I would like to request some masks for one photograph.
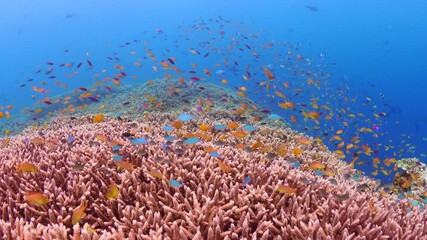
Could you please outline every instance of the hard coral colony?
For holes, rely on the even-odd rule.
[[[68,235],[84,239],[128,238],[203,239],[304,239],[308,238],[317,239],[337,238],[341,239],[372,239],[384,236],[395,238],[419,239],[426,234],[426,216],[408,201],[402,200],[398,203],[392,196],[376,191],[376,183],[366,177],[357,181],[340,173],[354,174],[354,170],[340,160],[332,153],[325,151],[325,147],[315,142],[308,143],[295,131],[254,124],[256,129],[243,138],[234,137],[233,132],[253,123],[249,122],[233,129],[201,131],[199,125],[229,124],[232,117],[228,112],[217,112],[223,117],[213,122],[205,118],[197,118],[184,123],[182,128],[166,133],[163,126],[176,120],[177,116],[172,114],[150,114],[149,119],[121,120],[107,117],[101,122],[95,124],[89,116],[75,119],[55,119],[43,132],[43,136],[36,145],[32,140],[39,137],[33,132],[27,132],[29,141],[25,141],[21,136],[13,137],[0,151],[2,160],[1,199],[1,231],[5,238],[20,238],[41,237],[45,239],[66,239]],[[13,171],[26,156],[31,156],[31,162],[37,167],[37,171],[29,172]],[[125,131],[131,131],[136,137],[149,135],[149,141],[142,144],[133,144],[131,138],[122,136]],[[115,164],[113,148],[119,146],[117,154],[134,167],[125,169]],[[326,168],[337,174],[332,177],[314,175],[313,170]],[[305,150],[296,156],[292,153],[278,154],[285,143],[288,149],[300,148]],[[204,140],[194,144],[185,144],[191,135]],[[109,132],[109,141],[103,141],[95,137]],[[262,142],[263,147],[255,149],[249,147],[256,142]],[[170,141],[163,139],[168,134],[175,136],[177,140]],[[62,140],[69,136],[73,136],[73,144]],[[220,156],[211,157],[211,150],[218,152]],[[301,167],[292,167],[295,161],[301,162]],[[77,163],[84,167],[75,170]],[[237,148],[240,143],[246,147]],[[360,186],[366,186],[360,191]]]

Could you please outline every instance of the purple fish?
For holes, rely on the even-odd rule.
[[[94,102],[99,102],[99,100],[98,99],[94,97],[88,96],[89,99]]]

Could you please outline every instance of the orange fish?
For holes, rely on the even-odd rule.
[[[238,132],[233,132],[232,135],[237,138],[243,138],[247,136],[248,135],[247,132],[243,131],[236,131]]]
[[[43,193],[39,192],[33,192],[25,195],[25,200],[31,204],[38,205],[44,205],[48,203],[49,203],[49,199]]]
[[[326,166],[322,163],[317,161],[312,163],[308,166],[309,171],[310,170],[322,170],[326,168]]]
[[[235,147],[235,148],[239,149],[243,149],[247,146],[245,144],[241,143],[239,145],[238,143]]]
[[[274,77],[273,73],[266,68],[264,68],[264,73],[269,80],[273,80],[274,78]]]
[[[33,164],[26,162],[25,162],[17,166],[16,167],[16,172],[33,172],[37,171],[37,167]]]
[[[254,150],[262,146],[263,144],[261,142],[257,142],[255,143],[250,147],[253,149]]]
[[[77,223],[84,217],[85,213],[85,209],[86,209],[88,205],[87,201],[83,201],[80,206],[73,210],[72,217],[72,225],[76,224]]]
[[[171,126],[175,128],[176,129],[181,129],[183,125],[183,123],[181,121],[178,120],[174,121],[172,124],[171,122]]]
[[[238,128],[239,127],[238,123],[234,122],[229,123],[227,126],[229,129],[233,129],[233,130]]]
[[[115,162],[118,167],[121,168],[131,171],[132,170],[136,167],[135,166],[134,164],[127,161],[121,160],[122,161],[117,161]]]
[[[302,153],[301,149],[297,148],[294,148],[293,150],[293,154],[296,155],[298,155]]]
[[[213,152],[214,152],[218,151],[211,146],[206,147],[204,148],[204,152],[208,153]]]
[[[225,172],[227,172],[231,171],[231,167],[230,167],[221,161],[219,160],[217,160],[217,163],[220,168]]]
[[[300,137],[302,138],[297,139],[297,143],[298,142],[302,144],[307,145],[311,144],[311,140],[309,138],[305,137]]]
[[[292,188],[288,186],[282,185],[280,185],[275,189],[281,193],[286,193],[284,194],[292,195],[292,194],[296,195],[296,189]]]
[[[205,124],[201,124],[199,127],[200,130],[203,131],[207,131],[209,128],[209,126]]]
[[[98,123],[102,121],[103,121],[104,117],[105,116],[101,114],[97,114],[99,115],[96,115],[93,117],[93,121],[94,123]]]
[[[152,176],[160,179],[162,180],[167,178],[160,172],[156,170],[152,170],[148,173]]]
[[[324,169],[326,170],[323,170],[325,176],[329,176],[330,177],[335,176],[335,174],[332,170],[328,169]]]
[[[245,113],[246,109],[236,109],[235,112],[236,114],[241,115]]]
[[[291,121],[295,123],[297,123],[298,122],[296,117],[293,115],[291,117]]]
[[[106,142],[108,141],[108,137],[104,135],[97,135],[96,137],[99,141]]]
[[[287,109],[295,109],[295,104],[292,102],[283,102],[285,103],[281,103],[278,105],[282,108]]]

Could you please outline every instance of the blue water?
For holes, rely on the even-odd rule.
[[[334,132],[342,128],[343,122],[369,128],[379,123],[378,138],[366,135],[363,142],[379,152],[360,157],[365,164],[356,166],[369,174],[373,171],[372,158],[405,157],[415,156],[425,161],[427,142],[422,140],[427,134],[427,114],[425,110],[427,82],[425,76],[427,49],[427,16],[423,11],[427,6],[426,1],[377,1],[368,3],[364,1],[139,1],[117,1],[4,1],[1,6],[0,23],[0,80],[0,106],[14,105],[16,109],[10,110],[12,117],[19,114],[20,110],[33,104],[36,100],[80,87],[91,86],[95,81],[93,74],[104,69],[111,71],[113,64],[132,65],[136,58],[129,51],[146,54],[143,42],[149,42],[148,48],[152,49],[159,61],[170,57],[177,57],[176,64],[184,71],[191,70],[190,62],[198,63],[198,75],[203,75],[202,68],[209,68],[213,76],[210,80],[219,84],[222,77],[228,78],[230,88],[248,86],[249,96],[266,108],[271,108],[288,122],[291,115],[298,115],[298,123],[291,126],[315,137],[321,133],[329,132],[324,142],[334,150],[334,143],[329,141]],[[327,81],[330,88],[343,90],[343,97],[320,96],[326,91],[316,91],[312,87],[297,96],[283,88],[283,92],[297,103],[311,104],[310,97],[319,96],[319,105],[326,104],[336,109],[344,108],[353,114],[362,113],[367,116],[351,120],[347,117],[337,117],[326,123],[321,122],[321,130],[313,130],[314,123],[310,120],[305,123],[297,111],[283,110],[277,106],[278,100],[264,97],[269,92],[255,84],[256,80],[243,81],[246,65],[250,65],[250,71],[259,82],[263,75],[263,67],[268,66],[281,81],[297,85],[307,79],[280,72],[280,62],[275,61],[279,53],[285,56],[288,49],[304,57],[301,69],[320,69],[324,75],[331,74]],[[136,83],[164,76],[166,72],[154,72],[148,60],[144,60],[141,69],[127,67],[125,72],[129,75],[138,75],[139,79],[125,78],[123,83]],[[59,63],[83,63],[78,76],[68,79],[64,77],[68,70],[58,68]],[[230,61],[229,67],[220,66],[225,72],[224,76],[215,76],[214,63],[221,63],[226,56]],[[242,51],[227,52],[232,36],[240,41]],[[31,88],[35,86],[42,87],[43,80],[51,92],[45,95],[35,93]],[[49,79],[44,73],[49,69],[48,61],[55,63],[55,79]],[[255,61],[247,56],[253,49],[248,49],[242,44],[247,44],[260,53],[260,58]],[[211,35],[191,27],[194,23],[212,28]],[[357,132],[357,127],[349,127],[345,135],[346,144]],[[188,53],[191,48],[200,50],[202,55],[209,52],[210,56],[206,58]],[[67,84],[67,90],[51,83],[58,80]],[[373,112],[384,112],[385,116],[376,121]],[[346,96],[357,100],[347,104],[342,101]],[[377,177],[383,180],[390,180],[392,176],[385,176],[380,173]],[[94,69],[89,68],[85,60],[93,61]],[[110,60],[106,57],[120,56],[120,61]],[[265,44],[273,44],[272,48],[260,48]],[[209,45],[223,49],[217,53]],[[384,145],[393,146],[391,150],[385,151]],[[184,73],[184,77],[189,78],[192,74]],[[238,61],[238,66],[233,66],[233,61]],[[184,28],[189,29],[188,33],[183,32]],[[213,41],[207,44],[203,41]],[[190,39],[186,40],[185,33]]]

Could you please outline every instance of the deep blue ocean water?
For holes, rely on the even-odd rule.
[[[350,113],[362,113],[370,118],[362,117],[351,120],[336,114],[333,120],[322,124],[320,130],[311,130],[315,124],[310,121],[304,122],[301,117],[292,127],[315,137],[322,133],[329,132],[325,142],[334,151],[334,142],[327,141],[334,131],[342,129],[342,122],[349,120],[346,143],[359,130],[351,125],[355,123],[359,127],[371,128],[379,122],[378,137],[365,137],[363,142],[379,152],[360,158],[365,164],[356,166],[368,173],[373,172],[372,158],[407,157],[417,157],[426,162],[427,142],[422,139],[427,137],[426,89],[427,49],[427,16],[423,11],[427,6],[425,1],[334,1],[141,1],[5,1],[1,2],[0,27],[0,80],[0,106],[14,105],[16,109],[10,110],[12,117],[19,115],[20,110],[33,104],[35,100],[78,88],[92,85],[96,80],[91,77],[94,73],[105,68],[111,69],[114,64],[108,57],[120,56],[120,64],[133,64],[131,56],[124,54],[133,51],[145,53],[142,42],[147,41],[160,60],[174,55],[183,70],[191,69],[190,62],[198,63],[199,69],[210,68],[213,76],[212,81],[219,83],[219,78],[226,77],[231,88],[248,85],[249,92],[260,92],[249,96],[266,108],[270,108],[289,121],[290,115],[297,115],[300,108],[293,112],[279,108],[277,98],[265,100],[266,91],[258,87],[254,81],[249,83],[241,78],[248,64],[254,77],[260,78],[266,65],[282,81],[296,84],[303,80],[287,74],[280,75],[281,63],[274,60],[290,50],[303,56],[302,69],[322,69],[323,73],[332,74],[328,81],[328,86],[357,101],[342,102],[343,96],[320,96],[328,91],[304,90],[298,97],[294,96],[295,102],[310,104],[310,98],[318,95],[321,101],[336,109],[345,109]],[[133,70],[125,71],[129,75],[139,75],[138,80],[125,78],[124,83],[135,83],[164,76],[162,72],[153,72],[150,64],[144,64],[142,71]],[[78,76],[68,80],[57,66],[64,62],[85,63]],[[219,67],[225,71],[224,76],[215,76],[214,62],[221,62],[224,57],[237,62],[239,66]],[[53,91],[46,95],[37,94],[31,88],[35,86],[42,87],[43,80],[47,82],[46,88]],[[240,40],[242,51],[236,50],[232,53],[225,51],[232,44],[231,37]],[[48,69],[47,62],[54,62],[56,79],[49,79],[45,73]],[[213,30],[211,34],[199,33],[193,26],[202,23]],[[202,58],[188,53],[188,49],[200,49],[203,54],[212,53],[209,58]],[[255,61],[242,53],[256,50],[261,56]],[[65,82],[69,88],[63,89],[51,83],[58,80]],[[384,113],[377,122],[371,114],[375,113]],[[385,176],[380,173],[377,177],[387,181],[393,176]],[[86,59],[94,63],[94,69],[88,69]],[[223,50],[219,52],[209,46],[216,46]],[[391,146],[391,150],[386,151],[384,145]],[[182,28],[191,29],[187,34]],[[261,48],[266,44],[273,48]],[[41,68],[41,74],[35,74]]]

